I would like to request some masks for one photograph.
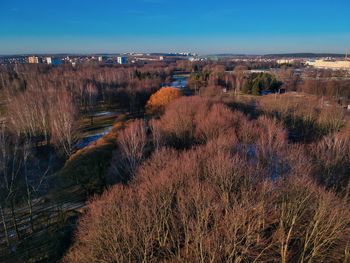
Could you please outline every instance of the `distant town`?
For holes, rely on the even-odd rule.
[[[34,54],[28,55],[16,55],[0,56],[0,64],[46,64],[56,66],[63,64],[70,64],[74,66],[78,64],[91,63],[98,62],[96,63],[115,64],[124,64],[131,63],[133,64],[138,63],[155,61],[174,62],[178,60],[183,60],[198,61],[203,59],[198,57],[198,54],[193,53],[182,52],[184,53],[135,53],[113,54],[85,55],[70,55],[66,54],[52,55],[49,54],[45,55],[38,55]]]
[[[180,60],[187,60],[192,62],[197,61],[206,61],[211,60],[215,61],[224,60],[228,60],[236,62],[257,62],[274,63],[278,65],[303,66],[313,68],[323,69],[342,70],[350,71],[350,59],[347,54],[309,54],[253,55],[236,55],[226,54],[201,56],[195,53],[185,52],[180,53],[134,53],[112,54],[84,55],[72,55],[66,54],[48,55],[38,55],[34,54],[28,55],[6,55],[0,56],[0,64],[46,64],[54,66],[58,66],[62,64],[71,64],[73,67],[79,64],[93,63],[116,64],[142,64],[159,61],[168,62],[174,62]]]

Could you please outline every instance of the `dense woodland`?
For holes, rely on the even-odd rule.
[[[42,260],[72,262],[348,262],[350,258],[350,214],[349,210],[350,156],[350,127],[347,113],[343,106],[350,98],[350,83],[342,72],[314,71],[305,68],[301,72],[291,67],[282,67],[268,73],[250,74],[248,70],[268,68],[275,65],[254,63],[250,64],[226,61],[212,62],[197,62],[179,61],[175,63],[154,63],[136,66],[81,65],[76,67],[65,65],[58,67],[23,65],[0,67],[1,104],[3,121],[0,137],[0,222],[0,242],[10,261],[14,244],[26,244],[25,240],[46,229],[33,211],[33,204],[50,199],[49,206],[56,202],[49,193],[64,192],[71,198],[78,192],[84,205],[76,224],[63,209],[60,225],[74,225],[69,233],[53,234],[53,239],[62,240],[54,249],[55,253],[40,250],[40,255],[26,251],[17,261]],[[117,109],[122,118],[116,120],[110,133],[94,144],[80,151],[76,146],[83,133],[81,121],[87,118],[89,127],[95,125],[94,112]],[[187,91],[168,87],[176,73],[185,73],[189,75]],[[19,227],[20,209],[28,211],[27,228]],[[254,97],[265,90],[274,92],[284,88],[288,93]]]
[[[348,135],[332,133],[309,144],[299,144],[289,142],[287,129],[273,117],[264,114],[251,119],[234,107],[228,107],[224,102],[198,97],[185,97],[170,104],[160,119],[148,121],[138,120],[130,124],[118,137],[120,151],[113,170],[115,176],[120,176],[121,165],[118,161],[123,163],[123,174],[128,174],[130,179],[126,185],[116,185],[90,203],[88,212],[80,221],[75,243],[65,258],[66,262],[255,262],[347,262],[349,258],[349,244],[350,218],[347,192],[349,183],[350,143]]]

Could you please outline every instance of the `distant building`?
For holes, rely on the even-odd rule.
[[[346,60],[329,60],[319,59],[321,60],[307,61],[306,64],[307,65],[317,68],[329,69],[338,70],[350,70],[350,61]]]
[[[126,64],[127,62],[127,57],[118,57],[117,60],[118,64]]]
[[[39,57],[35,56],[31,56],[29,57],[28,58],[28,63],[32,64],[36,64],[41,63],[41,59]]]
[[[99,62],[103,62],[107,60],[107,57],[105,56],[99,56],[98,59]]]
[[[199,61],[199,58],[195,57],[190,57],[187,59],[191,62]]]
[[[279,59],[275,62],[277,62],[277,64],[293,64],[297,61],[294,59]]]
[[[46,59],[46,63],[50,65],[57,66],[61,64],[63,62],[58,58],[47,57]]]

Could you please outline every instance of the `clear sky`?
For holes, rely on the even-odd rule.
[[[0,54],[27,53],[109,53],[137,51],[142,52],[172,52],[191,51],[203,54],[214,53],[245,53],[254,54],[296,52],[331,52],[344,53],[350,50],[350,0],[199,0],[0,0]]]

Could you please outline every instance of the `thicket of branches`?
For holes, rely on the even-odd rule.
[[[16,67],[4,66],[0,67],[0,87],[7,90],[12,93],[27,90],[31,90],[45,92],[51,88],[68,90],[71,94],[76,105],[83,111],[88,112],[91,106],[98,102],[102,102],[107,106],[112,106],[118,103],[132,111],[137,111],[143,108],[150,95],[164,83],[170,81],[171,73],[175,67],[174,65],[159,64],[152,64],[141,66],[108,66],[82,65],[75,67],[67,65],[59,67],[52,67],[41,65],[17,65]]]
[[[79,65],[75,67],[64,65],[57,67],[42,65],[0,65],[0,89],[2,121],[0,133],[0,235],[4,245],[10,250],[11,246],[17,245],[34,236],[47,227],[33,211],[35,206],[46,206],[38,203],[47,196],[48,187],[52,191],[56,186],[51,185],[57,174],[51,175],[63,166],[63,162],[76,151],[78,138],[80,140],[80,129],[79,124],[82,116],[88,116],[97,111],[118,110],[133,114],[143,110],[150,95],[160,87],[161,83],[170,81],[171,72],[174,70],[174,66],[163,64],[154,64],[150,65],[126,67],[115,66]],[[95,171],[101,173],[103,178],[105,168],[97,161],[90,166],[95,177],[99,176]],[[22,218],[23,211],[28,211],[28,217]],[[80,177],[79,171],[75,176]],[[76,181],[83,187],[83,183]],[[105,156],[100,154],[100,159]],[[84,169],[84,164],[80,164]]]
[[[73,152],[75,144],[78,138],[78,110],[70,93],[65,90],[58,90],[50,89],[48,90],[36,90],[38,91],[27,90],[8,98],[7,111],[7,126],[11,132],[19,137],[25,137],[28,141],[39,142],[43,141],[47,144],[53,143],[57,148],[61,152],[68,156]]]
[[[0,83],[1,91],[5,100],[7,120],[11,130],[19,135],[23,135],[38,142],[44,141],[48,144],[52,143],[68,156],[72,153],[77,137],[78,120],[79,114],[93,114],[97,107],[106,109],[117,108],[133,113],[142,111],[151,94],[155,92],[163,83],[170,81],[171,73],[175,66],[160,64],[148,65],[131,67],[84,65],[74,68],[67,65],[60,67],[51,67],[43,65],[30,65],[2,66],[0,70]]]
[[[216,93],[221,90],[231,90],[237,93],[242,92],[257,95],[263,90],[276,91],[281,87],[287,91],[298,91],[319,96],[323,96],[335,99],[340,103],[347,103],[350,99],[350,81],[344,78],[348,72],[328,70],[319,70],[303,68],[301,65],[294,67],[279,66],[269,62],[262,62],[258,63],[250,62],[233,62],[228,60],[217,62],[198,62],[190,65],[186,65],[187,70],[191,73],[189,80],[189,87],[197,94],[202,94],[208,90],[216,90]],[[273,68],[270,73],[248,73],[252,69],[269,69]]]
[[[99,198],[92,200],[87,213],[80,221],[74,244],[65,258],[65,262],[266,262],[347,262],[350,256],[349,249],[350,217],[346,192],[349,182],[348,168],[349,152],[349,139],[339,134],[330,135],[319,142],[309,145],[289,143],[286,129],[277,120],[264,116],[253,121],[240,112],[232,110],[221,103],[198,97],[183,97],[170,104],[161,119],[148,122],[138,121],[127,128],[121,136],[119,143],[122,150],[118,153],[121,158],[134,160],[128,165],[134,171],[128,184],[114,186]]]
[[[283,94],[277,98],[273,95],[264,96],[259,99],[258,103],[259,109],[269,116],[272,116],[280,120],[289,131],[289,137],[295,141],[310,142],[317,140],[328,134],[340,131],[346,123],[344,109],[335,103],[329,101],[329,105],[325,105],[324,101],[318,97],[310,96],[296,96],[287,94]]]

